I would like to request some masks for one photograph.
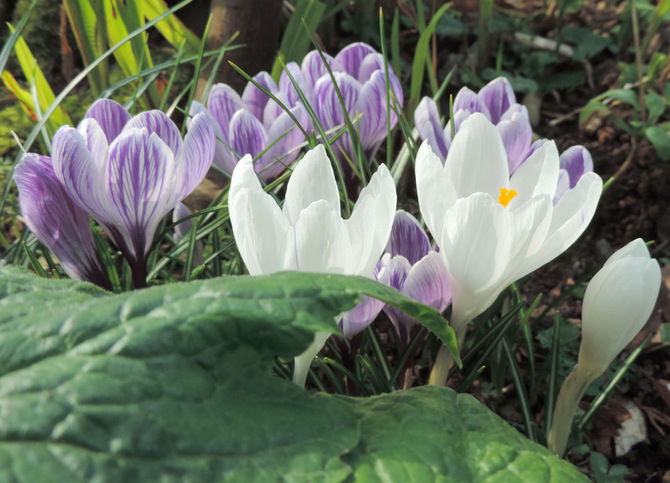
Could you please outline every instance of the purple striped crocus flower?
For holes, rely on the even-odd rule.
[[[95,218],[104,228],[131,266],[135,288],[146,287],[146,262],[157,227],[163,217],[191,192],[205,176],[211,164],[215,148],[214,128],[206,115],[197,115],[192,119],[189,131],[183,140],[177,127],[164,113],[154,110],[131,116],[119,103],[104,99],[95,102],[77,128],[63,126],[57,131],[52,144],[52,159],[55,175],[76,204]]]
[[[343,99],[347,114],[354,123],[364,154],[368,159],[373,157],[390,129],[397,123],[397,117],[393,109],[395,101],[391,98],[390,127],[387,122],[387,109],[386,80],[383,56],[366,43],[358,42],[345,47],[334,57],[323,54],[332,72]],[[343,108],[334,86],[333,81],[318,51],[310,51],[299,66],[295,63],[289,63],[286,67],[314,110],[319,122],[326,131],[340,126],[346,129],[346,121]],[[345,132],[333,144],[334,152],[344,166],[346,157],[356,162],[352,141],[349,132]],[[297,91],[286,72],[282,72],[278,88],[289,102],[295,102],[299,99]],[[389,64],[388,68],[390,89],[401,108],[403,103],[403,92],[399,81]]]
[[[64,270],[71,278],[93,283],[107,290],[111,289],[110,281],[98,257],[90,225],[88,214],[73,201],[54,173],[51,158],[28,152],[16,167],[14,178],[19,190],[19,206],[26,225],[45,246],[55,254]]]
[[[277,177],[295,160],[299,153],[299,147],[305,140],[304,133],[295,123],[289,114],[257,87],[253,83],[249,83],[241,97],[227,84],[215,84],[209,95],[206,108],[198,102],[193,102],[190,109],[190,117],[202,112],[210,117],[217,138],[214,164],[230,175],[240,159],[248,153],[255,159],[254,169],[265,181]],[[288,102],[268,73],[262,72],[253,77],[255,81],[281,100],[305,130],[309,127],[307,112],[300,102]]]
[[[441,256],[431,248],[427,235],[416,218],[405,211],[399,209],[395,215],[389,240],[382,256],[374,271],[373,278],[420,302],[433,307],[442,313],[451,302],[451,288],[445,264]],[[375,319],[382,309],[386,313],[394,325],[402,344],[408,344],[410,337],[410,329],[416,323],[413,318],[375,299],[364,297],[364,301],[346,314],[341,323],[344,335],[349,338],[363,330]]]

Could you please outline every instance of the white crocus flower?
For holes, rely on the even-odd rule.
[[[339,193],[331,164],[322,145],[318,146],[306,154],[298,163],[288,182],[284,204],[281,209],[272,196],[265,192],[254,170],[251,157],[246,155],[236,166],[232,176],[229,194],[229,208],[234,237],[240,253],[251,275],[269,274],[285,270],[370,276],[386,245],[391,229],[396,208],[396,192],[392,177],[385,166],[381,165],[368,184],[361,192],[349,219],[341,218]],[[300,356],[296,357],[294,383],[304,385],[311,361],[325,343],[329,333],[316,333],[314,343]]]
[[[605,371],[612,361],[632,340],[645,324],[652,313],[661,285],[661,270],[657,261],[651,258],[643,239],[636,239],[613,254],[601,269],[592,279],[585,292],[582,311],[582,341],[577,364],[563,384],[559,393],[548,438],[548,448],[560,456],[565,450],[575,413],[583,394],[590,384]]]
[[[422,145],[416,158],[416,178],[420,210],[444,257],[452,289],[452,326],[461,341],[466,324],[489,307],[507,286],[558,256],[579,237],[593,217],[602,189],[602,179],[594,173],[585,173],[574,188],[569,190],[554,206],[553,202],[559,175],[559,155],[554,142],[547,142],[528,158],[510,177],[506,152],[500,134],[492,123],[481,114],[475,112],[462,124],[444,161],[434,154],[426,141]],[[439,367],[439,376],[431,377],[431,383],[444,384],[448,367]]]

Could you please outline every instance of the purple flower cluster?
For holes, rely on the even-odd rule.
[[[340,127],[346,128],[345,111],[335,89],[334,77],[348,116],[354,123],[365,156],[369,158],[374,155],[390,129],[398,122],[394,110],[390,112],[390,126],[387,126],[387,109],[386,80],[383,56],[365,43],[355,43],[346,47],[334,57],[323,55],[332,73],[332,78],[318,50],[308,53],[300,65],[294,62],[288,63],[277,84],[267,72],[262,72],[253,77],[254,81],[272,94],[288,108],[302,128],[297,127],[290,115],[253,83],[248,83],[241,97],[226,84],[216,84],[210,93],[206,107],[196,102],[192,103],[190,116],[203,112],[212,119],[218,139],[214,164],[231,175],[239,160],[247,153],[255,159],[254,169],[265,180],[275,178],[296,159],[300,147],[305,141],[304,132],[311,132],[314,128],[313,120],[309,117],[298,90],[312,109],[320,125],[327,131]],[[333,149],[344,166],[346,158],[356,161],[355,152],[350,134],[346,131],[333,142]],[[389,65],[389,81],[393,96],[392,105],[402,106],[402,87]]]

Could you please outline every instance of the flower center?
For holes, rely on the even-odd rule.
[[[518,194],[515,190],[508,190],[504,188],[500,188],[499,203],[504,206],[502,207],[507,207],[507,206],[512,199]]]

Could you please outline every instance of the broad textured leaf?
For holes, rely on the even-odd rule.
[[[347,481],[510,481],[585,481],[577,470],[523,437],[471,397],[440,388],[423,388],[366,399],[307,393],[290,382],[269,374],[274,356],[291,357],[303,351],[316,331],[337,331],[334,316],[353,306],[364,292],[380,295],[409,308],[411,303],[393,291],[363,278],[285,272],[267,277],[234,277],[162,286],[120,295],[109,295],[89,285],[75,282],[43,280],[16,268],[0,266],[0,481],[38,482],[65,481]]]

